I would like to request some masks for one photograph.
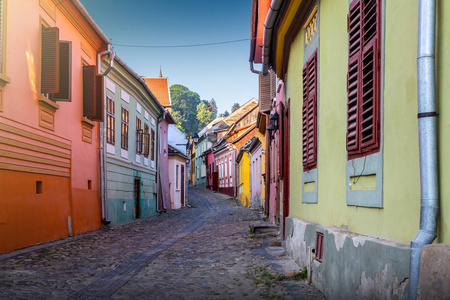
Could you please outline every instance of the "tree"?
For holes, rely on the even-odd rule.
[[[213,112],[209,110],[208,109],[207,104],[206,106],[204,102],[202,102],[197,105],[197,112],[198,128],[199,130],[203,128],[213,120]]]
[[[213,97],[209,102],[210,108],[213,113],[214,118],[213,119],[217,118],[218,112],[218,110],[216,102]]]
[[[230,113],[226,110],[226,111],[219,116],[224,117],[230,116],[229,115]]]
[[[200,102],[200,96],[195,92],[191,91],[186,87],[182,85],[177,84],[171,86],[170,90],[172,101],[172,115],[176,115],[178,119],[179,124],[177,127],[181,130],[188,136],[192,135],[198,131],[197,111],[197,107]],[[177,111],[180,114],[176,114]]]
[[[239,103],[234,103],[231,109],[231,113],[232,113],[238,109],[239,109],[240,106]]]

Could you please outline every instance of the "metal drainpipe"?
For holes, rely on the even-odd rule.
[[[157,178],[159,179],[159,183],[157,186],[158,191],[160,188],[161,192],[161,197],[164,211],[165,210],[167,209],[164,202],[164,190],[162,184],[160,172],[160,161],[159,156],[155,154],[156,158],[157,170]],[[161,135],[160,130],[160,123],[164,120],[168,110],[164,110],[163,115],[158,118],[157,123],[157,148],[159,153],[161,153],[160,144],[160,139]],[[157,207],[157,212],[160,213],[162,212],[158,210],[158,204]],[[157,195],[159,194],[158,192]],[[158,200],[158,195],[157,198]]]
[[[435,34],[436,4],[435,0],[419,0],[418,36],[417,73],[418,99],[418,118],[421,196],[420,225],[420,229],[411,242],[410,249],[409,299],[416,299],[419,279],[420,256],[422,245],[431,244],[437,235],[437,223],[439,204],[439,184],[437,150],[437,118],[435,92]]]
[[[264,28],[263,42],[262,57],[262,61],[263,65],[262,70],[263,75],[266,75],[268,73],[269,63],[269,59],[271,43],[271,37],[274,24],[283,0],[272,0],[267,17],[264,24],[265,30]]]
[[[100,195],[102,207],[102,222],[105,224],[110,224],[111,221],[108,218],[108,211],[107,190],[107,186],[106,157],[106,139],[104,127],[104,124],[106,124],[106,116],[107,118],[106,109],[107,106],[106,101],[106,97],[104,97],[103,102],[104,102],[103,113],[104,118],[102,126],[98,126],[98,131],[100,159]],[[106,50],[97,54],[97,62],[98,74],[101,74],[101,56],[109,53],[110,61],[110,65],[103,74],[105,77],[109,72],[112,69],[115,55],[113,48],[111,48],[111,40],[108,45]]]

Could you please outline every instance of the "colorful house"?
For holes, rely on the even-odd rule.
[[[266,21],[261,57],[253,56],[254,62],[261,62],[263,75],[272,67],[278,78],[276,97],[289,109],[287,129],[291,145],[283,148],[283,175],[289,174],[288,215],[284,227],[286,251],[301,265],[308,268],[313,284],[329,298],[416,298],[418,290],[421,297],[427,298],[445,285],[435,284],[433,288],[424,288],[444,277],[426,276],[427,265],[418,266],[422,259],[437,252],[427,260],[437,262],[439,257],[448,257],[448,252],[421,251],[422,246],[427,249],[445,248],[449,241],[450,202],[442,200],[450,196],[446,155],[450,148],[449,131],[445,121],[448,111],[447,99],[450,94],[449,86],[445,84],[450,77],[448,45],[450,41],[448,29],[450,3],[441,0],[437,14],[433,1],[411,1],[406,5],[400,1],[366,0],[340,1],[273,1],[268,14],[254,17],[254,29]],[[258,10],[258,6],[268,4],[263,1],[253,1],[253,16]],[[436,103],[439,107],[439,121],[437,121]]]
[[[246,145],[240,149],[237,156],[236,160],[238,177],[238,183],[237,196],[243,206],[247,207],[250,206],[250,184],[251,180],[250,169],[250,156],[248,150],[248,145]]]
[[[106,186],[105,190],[107,202],[106,219],[113,224],[125,222],[155,213],[157,209],[157,185],[158,181],[157,174],[158,153],[155,149],[160,132],[158,128],[158,121],[165,110],[141,78],[116,55],[113,62],[103,60],[103,69],[108,71],[106,79],[106,111],[104,125],[104,153],[106,170],[102,170]]]
[[[168,153],[169,157],[168,161],[169,177],[169,182],[171,205],[171,209],[178,209],[187,205],[185,196],[187,191],[186,178],[186,162],[187,158],[186,154],[181,151],[173,146],[169,145],[168,148],[169,152]]]
[[[214,127],[219,128],[228,122],[232,124],[225,133],[219,129],[216,130],[217,134],[221,136],[219,141],[213,146],[213,153],[216,167],[219,173],[218,175],[219,181],[219,192],[229,195],[233,197],[237,196],[237,192],[238,182],[236,166],[237,150],[244,146],[257,132],[256,121],[258,113],[257,104],[257,100],[254,98],[244,104],[237,110],[221,121]]]
[[[249,197],[250,201],[250,206],[255,209],[264,208],[264,197],[263,178],[264,156],[263,152],[264,146],[264,137],[259,131],[257,134],[251,141],[248,148],[248,151],[250,155],[250,193]],[[260,141],[263,140],[263,142]]]
[[[0,214],[0,253],[98,229],[101,225],[101,202],[99,196],[99,138],[97,131],[102,118],[103,90],[103,76],[97,72],[97,54],[109,54],[109,40],[95,23],[78,0],[69,1],[31,0],[24,5],[23,1],[2,0],[0,4],[0,51],[0,183],[0,203],[2,207]]]

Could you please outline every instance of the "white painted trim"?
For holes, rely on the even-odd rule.
[[[142,109],[142,106],[138,103],[136,103],[136,109],[138,113],[141,113]]]
[[[144,111],[144,118],[147,120],[149,120],[149,113],[146,111]]]
[[[156,121],[152,116],[151,121],[151,123],[154,127],[156,123]]]
[[[135,161],[136,159],[136,163],[141,163],[141,158],[140,154],[136,154]]]
[[[130,95],[123,90],[121,90],[121,99],[125,101],[127,103],[129,103],[129,99]]]
[[[144,158],[144,164],[145,166],[149,166],[149,159],[145,157]]]
[[[106,79],[105,82],[106,88],[111,91],[111,92],[115,94],[115,91],[116,87],[114,83],[108,78],[104,78]]]
[[[107,153],[114,154],[115,154],[115,145],[114,145],[107,143]]]
[[[128,151],[123,149],[121,149],[121,157],[127,159],[128,159]]]

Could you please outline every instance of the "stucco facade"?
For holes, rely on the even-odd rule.
[[[0,61],[0,186],[1,192],[0,203],[3,208],[0,214],[0,253],[98,229],[101,225],[101,206],[99,197],[98,152],[97,123],[83,116],[83,64],[96,65],[96,55],[107,48],[108,40],[91,19],[82,15],[79,1],[60,2],[47,0],[22,2],[9,0],[1,2],[1,26],[2,36]],[[63,60],[68,76],[58,83],[57,67],[43,62],[42,53],[51,53],[44,59],[57,60],[56,52],[49,48],[50,43],[41,36],[51,33],[51,40],[59,45],[64,42],[65,52],[70,54]],[[67,89],[63,95],[59,87],[63,84]],[[55,71],[53,79],[46,76]]]
[[[291,1],[281,17],[286,21],[275,29],[279,41],[271,50],[279,78],[286,78],[284,99],[290,99],[290,183],[289,214],[284,228],[286,250],[302,266],[311,266],[313,283],[329,298],[406,298],[409,272],[409,244],[419,228],[420,200],[420,185],[417,107],[417,28],[418,2],[379,1],[380,22],[379,57],[380,124],[379,147],[377,151],[357,158],[350,158],[346,147],[347,123],[347,85],[349,65],[349,40],[347,28],[350,1]],[[448,4],[440,1],[437,16],[438,27],[442,29],[437,36],[437,76],[439,116],[438,126],[440,181],[440,202],[437,243],[449,243],[448,224],[449,202],[444,200],[449,193],[445,155],[450,148],[448,129],[444,123],[448,110],[445,99],[450,92],[448,85],[443,84],[450,75],[447,61],[450,57],[444,50],[449,42],[445,14]],[[298,149],[303,149],[301,133],[293,128],[302,128],[303,78],[302,68],[316,50],[317,56],[317,166],[304,171],[304,162]],[[318,246],[319,236],[322,236],[322,261],[308,259],[310,251]],[[313,30],[295,29],[293,24],[304,24],[308,28],[308,20],[314,20]]]
[[[143,81],[116,56],[114,66],[108,74],[106,81],[106,111],[104,124],[106,161],[107,219],[113,224],[125,222],[156,213],[157,191],[157,159],[155,149],[158,132],[157,121],[163,111],[163,107],[159,105]],[[102,68],[106,69],[110,65],[105,62]]]

